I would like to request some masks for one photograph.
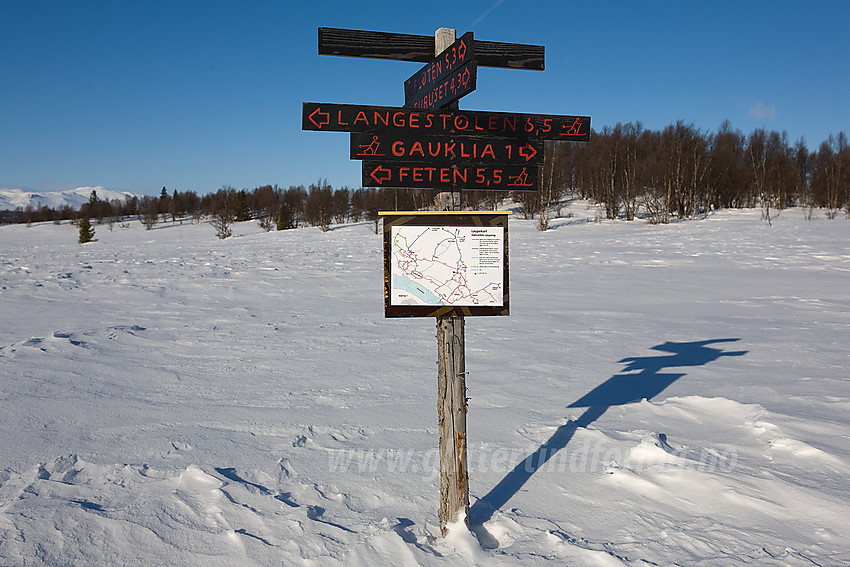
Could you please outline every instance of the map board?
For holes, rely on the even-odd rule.
[[[380,212],[384,222],[384,292],[386,317],[400,317],[468,315],[509,315],[508,240],[507,212],[450,211],[446,212],[393,212]]]

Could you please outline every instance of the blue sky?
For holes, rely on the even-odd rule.
[[[162,187],[206,193],[226,185],[249,189],[263,184],[306,185],[324,177],[335,187],[360,185],[360,163],[348,160],[348,134],[301,131],[301,105],[304,101],[403,106],[403,81],[421,67],[419,63],[318,56],[317,28],[322,26],[429,35],[441,26],[474,32],[476,39],[546,46],[545,72],[479,68],[477,90],[460,101],[461,109],[590,115],[595,130],[619,122],[641,121],[646,128],[659,130],[679,120],[713,132],[727,119],[746,134],[759,127],[787,133],[791,144],[802,137],[813,151],[830,135],[850,128],[850,0],[783,1],[537,1],[529,0],[341,2],[122,0],[86,1],[0,0],[0,187],[42,191],[97,185],[142,194],[157,194]]]

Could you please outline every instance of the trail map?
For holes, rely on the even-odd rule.
[[[418,226],[402,225],[391,228],[391,305],[404,305],[502,306],[504,299],[504,231],[504,227],[460,226]]]

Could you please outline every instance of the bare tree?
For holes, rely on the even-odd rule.
[[[148,196],[143,196],[139,203],[140,220],[147,230],[152,230],[158,221],[159,215],[159,198]]]
[[[327,182],[327,180],[320,180],[315,184],[310,186],[305,207],[305,215],[308,222],[314,226],[319,226],[323,232],[326,232],[329,228],[333,218],[333,193],[332,188]]]
[[[556,159],[555,152],[557,147],[555,142],[546,141],[544,148],[543,179],[539,189],[538,210],[538,229],[541,231],[547,231],[549,224],[550,212],[550,208],[557,199],[557,192],[555,189],[555,165]]]
[[[222,206],[213,214],[212,225],[216,232],[216,236],[220,239],[225,239],[232,236],[231,226],[235,219],[235,214],[230,206]]]

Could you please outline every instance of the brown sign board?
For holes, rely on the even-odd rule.
[[[474,41],[472,32],[467,32],[416,73],[404,82],[405,107],[414,108],[435,108],[449,104],[475,88],[477,68],[474,62]],[[447,91],[464,92],[450,100],[445,100]]]
[[[464,163],[538,165],[542,164],[544,153],[544,141],[537,139],[488,138],[469,136],[418,136],[381,132],[374,133],[351,133],[350,158],[356,160],[411,161],[457,164]]]
[[[470,190],[538,191],[539,167],[512,165],[460,164],[455,165],[445,164],[414,163],[370,160],[362,162],[362,187],[373,187],[431,188],[439,191]]]
[[[432,109],[423,110],[393,107],[304,102],[302,106],[302,130],[318,131],[359,132],[390,132],[417,135],[437,135],[450,134],[545,139],[552,140],[586,142],[590,140],[590,116],[553,115]]]
[[[474,60],[462,66],[432,87],[419,92],[418,98],[406,99],[405,107],[417,109],[432,108],[440,108],[448,106],[476,89],[477,79],[477,66]]]
[[[439,212],[416,212],[393,211],[379,213],[383,220],[385,318],[494,315],[509,316],[509,302],[508,211],[483,212],[461,211]]]
[[[319,27],[318,32],[318,54],[328,55],[410,61],[425,63],[433,61],[435,52],[435,39],[433,35],[428,36],[370,31]],[[545,46],[476,40],[476,59],[479,66],[543,71],[545,67]]]

